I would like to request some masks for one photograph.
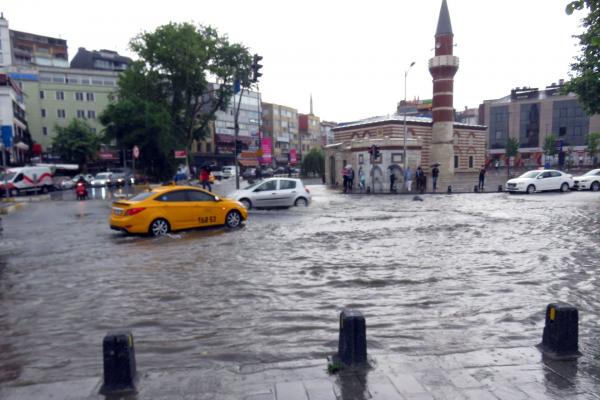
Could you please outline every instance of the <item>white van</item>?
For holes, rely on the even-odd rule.
[[[0,192],[5,193],[6,189],[4,186],[6,182],[9,193],[13,197],[25,192],[40,192],[45,193],[53,188],[52,170],[48,167],[39,167],[27,167],[11,168],[7,169],[5,173],[0,173]]]
[[[234,165],[232,166],[223,166],[222,169],[222,174],[223,178],[237,177],[236,176],[236,166]]]

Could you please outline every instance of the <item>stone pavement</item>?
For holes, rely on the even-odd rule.
[[[458,399],[494,400],[561,399],[600,399],[600,376],[589,371],[587,361],[545,361],[540,352],[533,347],[475,350],[470,352],[439,355],[408,356],[400,354],[379,354],[370,356],[371,367],[367,369],[347,370],[331,375],[326,372],[326,359],[268,364],[198,368],[183,370],[146,370],[144,365],[138,365],[138,394],[125,396],[108,396],[109,399],[161,399],[287,400],[360,400],[375,399],[398,400]],[[59,399],[104,399],[99,393],[100,378],[77,380],[27,386],[0,388],[0,398],[8,400]]]

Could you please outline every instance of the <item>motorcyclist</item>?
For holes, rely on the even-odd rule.
[[[80,177],[76,185],[76,195],[78,200],[83,200],[87,199],[88,195],[87,189],[86,186],[86,182],[84,178]]]

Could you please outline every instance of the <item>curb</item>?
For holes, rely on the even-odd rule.
[[[16,203],[4,206],[6,205],[1,205],[0,208],[0,215],[5,215],[16,211],[24,207],[24,203]]]

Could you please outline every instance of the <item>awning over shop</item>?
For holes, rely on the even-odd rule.
[[[234,135],[224,134],[216,134],[216,141],[222,143],[234,143],[235,141],[235,137]],[[238,136],[238,140],[242,141],[243,143],[248,144],[252,143],[253,139],[251,137],[245,136]]]
[[[248,159],[240,159],[239,161],[240,165],[244,166],[245,167],[254,167],[258,166],[258,162],[255,158],[254,160]]]

